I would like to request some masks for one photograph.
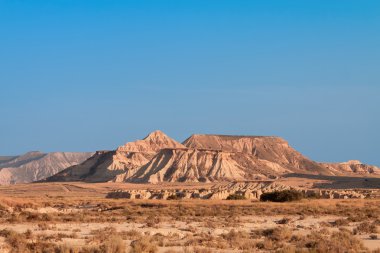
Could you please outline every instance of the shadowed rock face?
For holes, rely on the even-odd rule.
[[[47,179],[47,181],[73,181],[104,182],[108,181],[123,182],[155,183],[162,182],[207,182],[249,180],[259,180],[274,179],[288,173],[301,173],[319,175],[337,175],[354,174],[359,172],[368,173],[378,173],[378,168],[354,162],[339,164],[327,164],[314,162],[292,148],[284,139],[277,137],[253,136],[198,135],[193,135],[181,144],[172,139],[160,131],[155,131],[142,140],[127,143],[114,151],[106,151],[98,152],[92,157],[83,163],[69,168]]]
[[[37,152],[30,152],[12,159],[6,162],[0,163],[0,184],[4,184],[27,183],[45,179],[45,178],[53,175],[70,166],[81,163],[94,153],[84,153],[62,152],[45,153]]]

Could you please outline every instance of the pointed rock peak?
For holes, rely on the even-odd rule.
[[[184,146],[178,142],[171,138],[161,131],[159,130],[155,130],[157,131],[152,132],[147,136],[143,139],[143,141],[148,142],[157,149],[168,148],[183,148]]]
[[[180,143],[174,140],[159,130],[155,130],[157,131],[152,132],[142,140],[139,140],[134,142],[130,142],[121,147],[118,148],[119,151],[138,152],[157,152],[162,149],[169,148],[184,148],[184,146]]]
[[[166,135],[166,134],[159,130],[155,130],[157,131],[154,131],[147,135],[143,140],[151,140],[168,139],[172,139]]]

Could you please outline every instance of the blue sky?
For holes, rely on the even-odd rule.
[[[144,137],[150,131],[160,129],[180,142],[193,133],[272,135],[283,136],[294,147],[311,158],[320,161],[344,161],[350,159],[358,159],[368,163],[380,165],[379,147],[380,139],[379,127],[380,123],[380,1],[322,1],[287,0],[269,1],[195,1],[79,1],[42,1],[0,0],[0,155],[18,154],[31,150],[54,151],[88,151],[114,148],[126,142]]]

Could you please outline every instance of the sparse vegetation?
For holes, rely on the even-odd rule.
[[[184,252],[201,252],[238,251],[246,253],[259,251],[268,252],[367,252],[359,238],[377,240],[380,206],[380,201],[375,199],[339,200],[312,199],[281,203],[267,202],[212,200],[193,200],[183,199],[179,201],[153,200],[134,200],[95,198],[86,196],[80,198],[59,196],[54,198],[48,197],[34,198],[26,201],[19,198],[1,200],[1,213],[0,246],[12,253],[102,253],[165,252],[169,253]]]
[[[131,245],[131,249],[130,253],[153,253],[157,252],[157,245],[151,237],[148,237],[146,236],[132,242]]]
[[[176,194],[173,194],[169,196],[168,195],[167,200],[178,200],[183,199],[181,197]]]
[[[348,226],[350,223],[348,219],[344,219],[340,218],[342,219],[338,219],[331,223],[333,226],[341,227],[342,226]]]
[[[362,233],[366,234],[373,233],[377,233],[378,231],[377,226],[373,223],[365,222],[361,222],[354,230],[354,234],[362,234]]]
[[[264,193],[260,196],[260,200],[262,201],[281,202],[287,202],[300,200],[303,198],[303,194],[301,192],[294,190],[284,190],[282,191],[277,191]]]
[[[237,193],[236,193],[229,195],[227,198],[227,200],[245,200],[246,198],[243,194]]]

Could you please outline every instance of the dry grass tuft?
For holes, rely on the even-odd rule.
[[[141,238],[132,242],[131,244],[131,248],[130,253],[153,253],[157,252],[157,244],[153,241],[151,237],[147,236],[145,236]]]
[[[377,226],[373,223],[366,222],[362,222],[353,230],[354,234],[363,234],[378,233],[378,231]]]

